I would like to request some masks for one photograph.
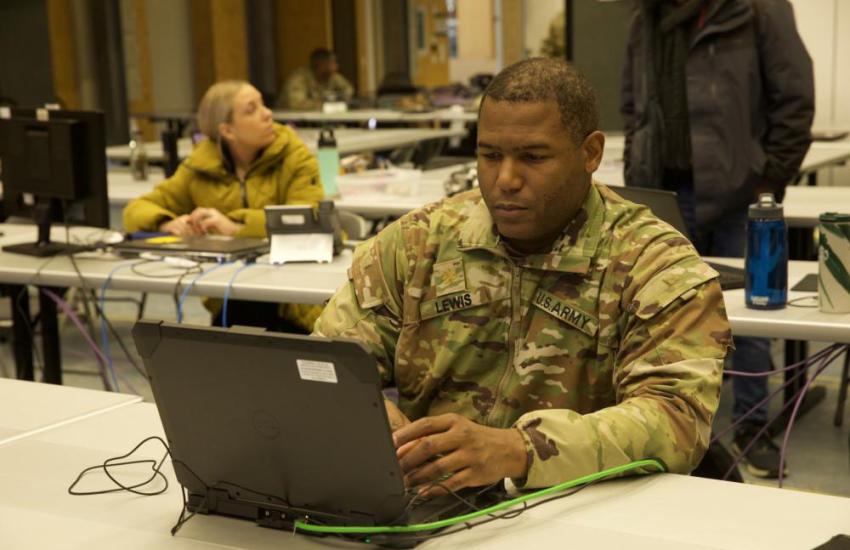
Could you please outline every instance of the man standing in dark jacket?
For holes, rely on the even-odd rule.
[[[625,179],[629,186],[658,187],[676,191],[696,249],[703,255],[740,257],[744,255],[747,206],[762,192],[773,192],[781,200],[786,185],[794,179],[811,142],[810,130],[814,112],[814,89],[812,63],[796,29],[792,7],[787,0],[637,0],[638,7],[631,29],[623,75],[622,108],[626,126]],[[767,405],[755,407],[767,394],[766,378],[734,378],[734,421],[756,407],[735,435],[735,447],[744,447],[767,419]],[[737,338],[733,363],[736,370],[763,372],[770,369],[769,339]],[[779,468],[779,452],[774,443],[764,436],[747,454],[748,468],[755,476],[777,477]]]

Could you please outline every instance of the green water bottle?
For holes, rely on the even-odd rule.
[[[320,131],[317,156],[319,165],[320,176],[324,191],[325,197],[333,198],[339,195],[337,184],[337,178],[339,170],[339,153],[337,147],[337,143],[332,128],[326,127]]]

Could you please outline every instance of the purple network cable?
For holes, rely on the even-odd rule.
[[[778,486],[781,488],[783,483],[784,466],[788,443],[793,426],[798,412],[804,398],[812,383],[828,366],[832,361],[843,353],[848,353],[848,346],[844,345],[839,347],[837,351],[831,356],[822,360],[811,377],[806,382],[799,392],[799,395],[795,401],[795,404],[788,421],[780,450],[780,460]]]
[[[40,291],[51,299],[73,322],[89,345],[97,360],[100,366],[100,372],[105,388],[111,391],[112,389],[106,373],[106,360],[101,350],[95,344],[82,322],[70,307],[66,301],[50,290],[42,287]]]
[[[799,392],[793,398],[783,405],[782,409],[767,422],[755,435],[748,445],[744,448],[724,475],[725,480],[734,468],[770,426],[798,399],[802,399],[805,393]],[[811,357],[788,367],[798,367],[818,363],[818,369],[812,379],[822,372],[820,365],[828,365],[834,358],[842,353],[844,346],[834,345],[815,354]],[[806,371],[801,370],[778,388],[748,411],[737,421],[718,434],[713,440],[716,440],[745,420],[748,415],[754,410],[771,399],[789,385],[797,381]],[[758,374],[761,376],[766,376],[789,368],[785,367],[784,369]]]
[[[115,391],[110,384],[106,371],[108,362],[102,351],[92,339],[89,333],[83,323],[65,300],[50,290],[42,287],[41,291],[55,302],[60,309],[71,319],[89,345],[100,365],[100,372],[105,388],[110,391]],[[133,393],[139,394],[126,379],[122,376],[124,382]]]
[[[720,439],[727,433],[745,421],[750,414],[764,404],[768,402],[780,392],[799,378],[804,371],[801,371],[791,377],[775,390],[752,407],[747,411],[736,421],[714,436],[711,441],[714,442]],[[831,348],[826,348],[808,358],[801,361],[785,367],[764,372],[756,373],[737,371],[724,371],[725,374],[752,377],[764,377],[798,368],[816,361],[831,351]]]
[[[796,393],[793,398],[783,405],[780,411],[767,421],[763,427],[758,431],[748,445],[744,448],[724,475],[723,479],[727,478],[742,459],[765,432],[790,406],[795,405],[788,422],[780,451],[779,487],[783,486],[784,462],[791,430],[800,406],[813,381],[822,373],[833,360],[850,349],[849,345],[834,344],[797,363],[782,368],[760,373],[752,373],[737,371],[724,371],[728,374],[740,376],[757,377],[763,377],[800,368],[799,372],[788,379],[774,391],[755,405],[740,418],[712,438],[712,442],[716,441],[743,422],[753,411],[774,397],[780,392],[806,374],[804,367],[814,367],[814,373],[806,381],[801,390]]]

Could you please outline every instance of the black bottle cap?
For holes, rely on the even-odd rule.
[[[337,145],[333,130],[331,127],[326,126],[321,129],[318,141],[318,147],[331,147],[335,148]]]

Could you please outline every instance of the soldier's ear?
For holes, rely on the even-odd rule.
[[[581,149],[584,163],[585,172],[591,174],[595,172],[601,163],[603,155],[605,141],[605,137],[602,132],[597,130],[588,135],[584,140],[580,148]]]

